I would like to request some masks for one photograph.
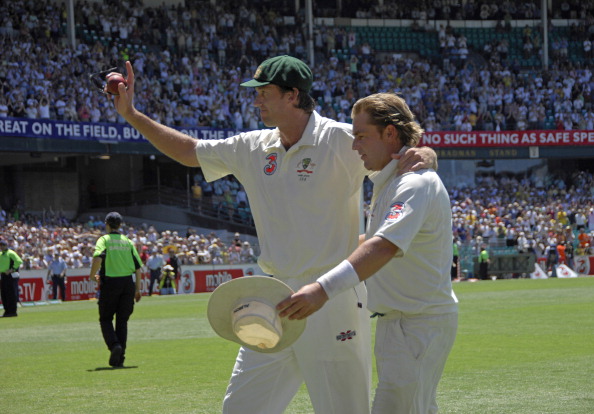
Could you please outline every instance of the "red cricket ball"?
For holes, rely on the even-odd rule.
[[[119,95],[118,84],[123,82],[127,89],[127,82],[121,74],[113,72],[114,73],[109,73],[106,77],[106,85],[105,89],[107,93],[114,95]]]

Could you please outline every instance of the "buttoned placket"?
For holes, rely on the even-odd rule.
[[[371,229],[371,225],[375,218],[377,214],[376,210],[377,208],[377,200],[378,196],[383,190],[390,180],[388,177],[379,183],[375,182],[372,178],[373,185],[374,184],[371,203],[370,209],[371,213],[368,219],[367,226],[367,230]],[[376,172],[375,176],[378,176],[384,170]],[[396,166],[397,169],[397,163]]]

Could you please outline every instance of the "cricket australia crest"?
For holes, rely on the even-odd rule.
[[[299,163],[296,171],[298,175],[300,181],[306,181],[311,174],[313,174],[313,170],[316,164],[315,164],[311,162],[311,158],[303,158]]]

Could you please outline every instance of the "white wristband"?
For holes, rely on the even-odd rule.
[[[321,285],[328,296],[331,299],[340,293],[359,284],[360,282],[358,275],[352,265],[348,260],[345,260],[337,266],[318,278],[317,281]]]

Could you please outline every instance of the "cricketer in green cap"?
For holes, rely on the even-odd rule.
[[[309,67],[301,60],[287,55],[283,55],[268,59],[261,63],[257,69],[252,80],[242,83],[241,86],[248,87],[255,87],[264,86],[272,83],[282,87],[295,88],[309,93],[312,85],[313,79],[312,73]]]

